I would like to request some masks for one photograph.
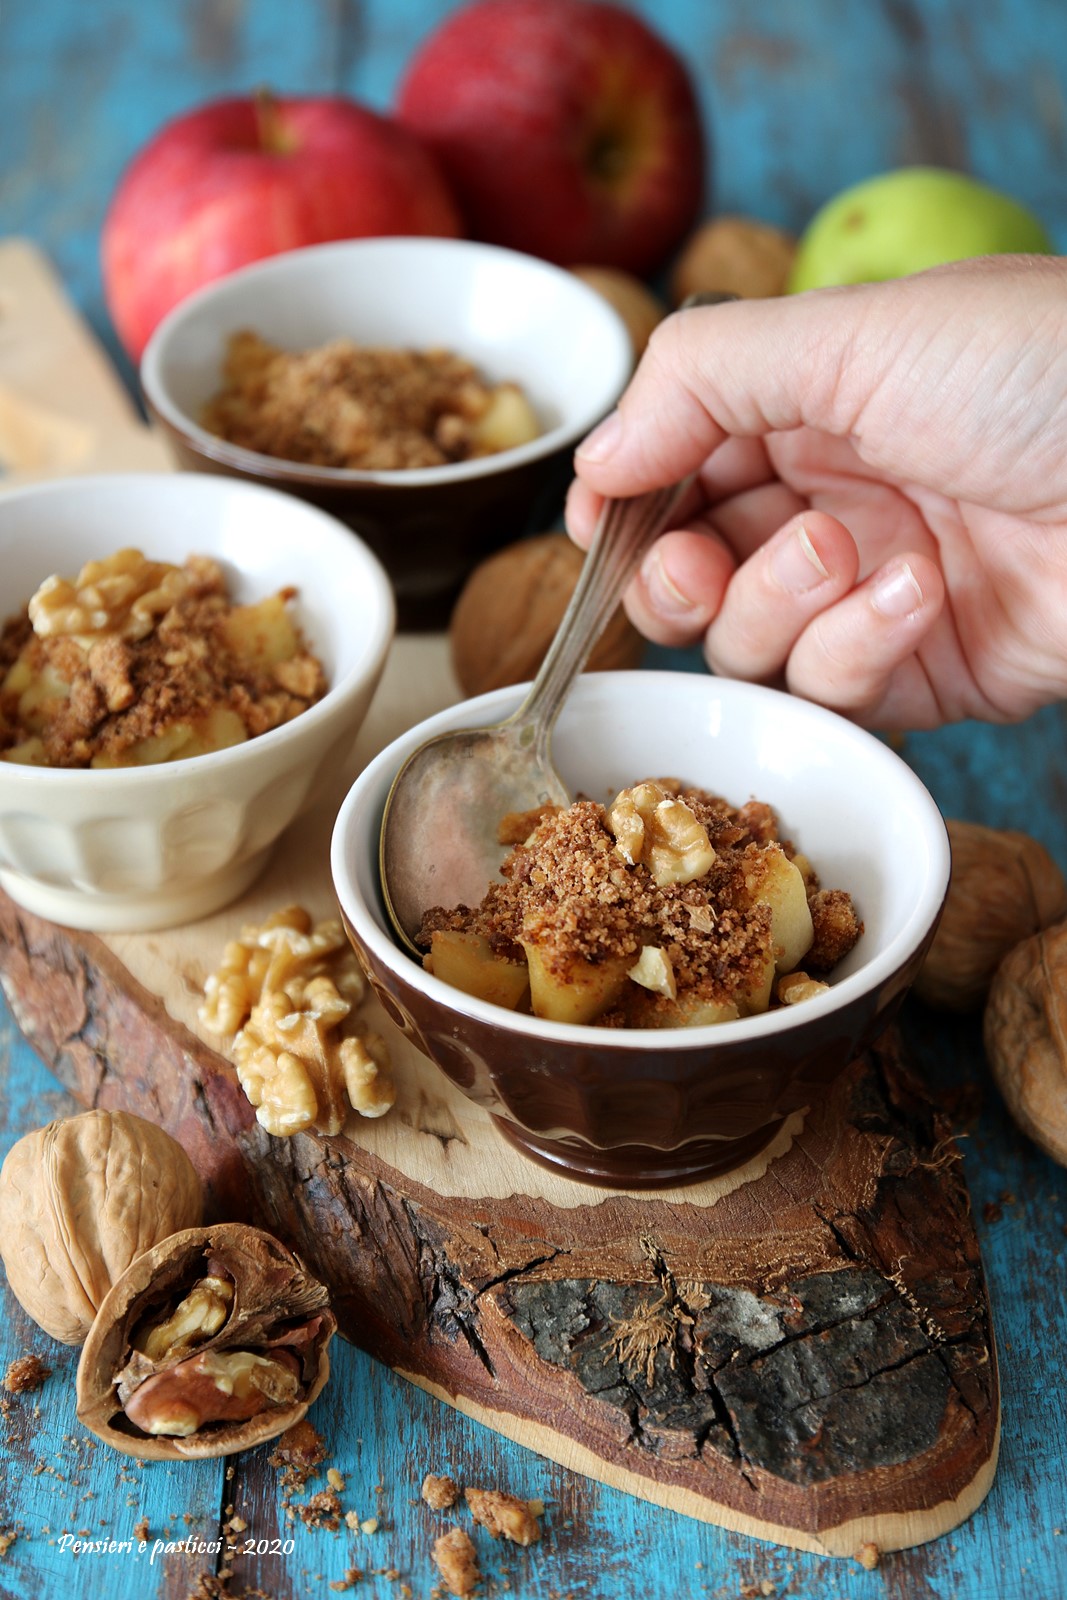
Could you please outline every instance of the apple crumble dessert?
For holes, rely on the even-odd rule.
[[[852,900],[843,889],[823,889],[809,860],[780,836],[773,808],[755,799],[738,808],[706,792],[662,780],[638,783],[605,807],[590,800],[502,819],[500,842],[514,845],[479,907],[431,908],[419,933],[427,968],[444,981],[484,1000],[556,1021],[642,1028],[693,1026],[730,1020],[802,1001],[827,990],[826,977],[863,933]]]
[[[515,383],[490,384],[470,362],[449,351],[362,347],[344,337],[307,351],[289,352],[273,346],[247,329],[231,336],[224,361],[222,387],[205,408],[201,421],[208,430],[235,445],[276,458],[324,467],[381,471],[438,466],[497,453],[537,438],[542,430],[527,396]]]
[[[327,687],[322,665],[309,650],[288,609],[297,591],[290,587],[254,604],[234,605],[228,597],[221,567],[212,559],[193,555],[181,567],[148,559],[138,550],[124,549],[105,559],[87,563],[75,579],[48,577],[23,609],[0,628],[0,759],[28,765],[105,768],[155,764],[208,753],[242,742],[292,719],[322,697]]]

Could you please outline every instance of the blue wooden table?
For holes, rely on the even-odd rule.
[[[50,1343],[3,1292],[0,1364],[35,1349],[53,1369],[42,1389],[0,1402],[0,1534],[0,1596],[128,1597],[260,1593],[278,1600],[343,1591],[372,1599],[429,1595],[435,1579],[427,1555],[437,1525],[417,1495],[426,1468],[546,1500],[546,1539],[533,1551],[483,1546],[490,1593],[578,1600],[683,1600],[769,1594],[804,1599],[1058,1600],[1067,1593],[1067,1406],[1062,1372],[1067,1348],[1067,1176],[1013,1130],[987,1077],[976,1024],[945,1023],[912,1004],[904,1019],[912,1051],[936,1093],[956,1109],[1000,1342],[1004,1420],[1001,1466],[991,1497],[966,1526],[929,1546],[886,1558],[876,1572],[758,1544],[607,1491],[515,1447],[409,1387],[347,1344],[337,1348],[334,1378],[312,1415],[345,1482],[343,1508],[379,1522],[376,1531],[310,1529],[288,1518],[268,1446],[235,1462],[140,1466],[96,1448],[73,1419],[74,1353]],[[708,118],[715,203],[798,229],[820,199],[867,173],[914,160],[964,166],[1029,203],[1067,249],[1067,10],[1060,0],[898,0],[731,5],[725,0],[644,0],[643,9],[691,62]],[[26,233],[49,251],[77,302],[117,354],[102,306],[96,250],[103,209],[123,165],[163,119],[206,98],[270,82],[283,92],[346,91],[385,107],[411,47],[450,7],[433,0],[129,0],[25,0],[0,6],[0,233]],[[1067,869],[1067,727],[1059,707],[1016,729],[958,728],[908,739],[904,750],[947,813],[1034,831]],[[0,1009],[0,1150],[69,1105]],[[214,1548],[228,1519],[236,1558]],[[75,1550],[100,1539],[119,1548]]]

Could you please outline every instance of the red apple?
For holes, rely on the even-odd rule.
[[[411,133],[392,120],[343,98],[279,99],[261,96],[210,103],[165,125],[128,167],[111,202],[102,231],[102,263],[105,297],[120,338],[132,358],[137,360],[153,328],[166,312],[192,290],[247,263],[292,248],[332,240],[373,235],[461,235],[457,209],[434,160]]]
[[[399,90],[399,116],[436,152],[474,237],[536,254],[563,265],[608,264],[643,276],[662,264],[689,231],[704,203],[705,140],[692,84],[683,62],[642,20],[619,6],[594,0],[476,0],[450,16],[416,54]]]

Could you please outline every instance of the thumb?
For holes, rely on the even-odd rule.
[[[728,435],[753,437],[806,425],[828,432],[847,434],[864,400],[882,376],[883,360],[852,364],[850,356],[868,320],[871,286],[858,286],[778,299],[740,301],[678,311],[658,326],[618,407],[578,448],[575,459],[576,474],[596,493],[622,497],[676,481],[699,469]],[[862,366],[864,393],[858,392],[854,374]]]

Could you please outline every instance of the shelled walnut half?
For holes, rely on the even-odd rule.
[[[298,1258],[270,1234],[238,1223],[178,1232],[136,1259],[104,1298],[82,1353],[77,1373],[77,1415],[100,1440],[131,1456],[158,1459],[223,1456],[273,1438],[302,1418],[329,1376],[328,1345],[336,1326],[325,1287],[306,1272]]]
[[[312,1127],[325,1134],[337,1134],[343,1127],[349,1107],[366,1117],[380,1117],[394,1105],[395,1095],[387,1046],[377,1034],[359,1028],[354,1013],[367,989],[339,920],[314,923],[304,907],[291,906],[269,916],[262,925],[244,927],[239,938],[226,944],[220,969],[208,977],[199,1019],[214,1033],[231,1037],[230,1052],[240,1082],[262,1126],[273,1136],[289,1136]]]

